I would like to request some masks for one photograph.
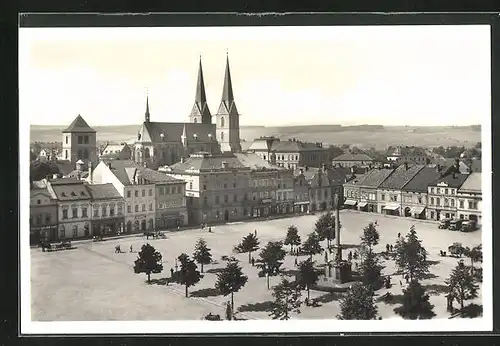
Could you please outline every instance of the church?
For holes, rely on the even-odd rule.
[[[197,152],[205,152],[217,155],[241,152],[240,136],[239,115],[234,98],[228,56],[227,57],[221,102],[215,116],[215,123],[212,122],[212,115],[207,103],[201,58],[199,64],[195,98],[188,122],[180,122],[176,123],[151,121],[149,106],[149,98],[146,99],[146,108],[144,121],[139,130],[133,146],[133,158],[136,162],[151,168],[156,169],[161,166],[170,165],[188,158],[190,154]]]

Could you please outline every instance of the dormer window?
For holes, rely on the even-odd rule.
[[[71,196],[76,196],[76,194],[73,190],[71,193]]]
[[[193,134],[194,139],[197,140],[198,139],[198,135],[197,134]]]
[[[85,192],[82,191],[81,194],[81,196],[86,196]]]
[[[63,197],[67,197],[65,192],[62,192],[61,195]]]
[[[161,140],[164,140],[165,134],[164,136],[164,132],[161,132],[159,136],[160,136]]]
[[[212,140],[212,135],[210,132],[208,135],[209,140]]]

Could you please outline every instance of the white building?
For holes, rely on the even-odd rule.
[[[480,225],[482,221],[481,215],[482,207],[482,196],[481,177],[481,173],[471,173],[462,185],[458,190],[457,196],[458,200],[458,207],[457,211],[460,219],[464,219],[475,220]]]

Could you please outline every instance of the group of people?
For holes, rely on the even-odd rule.
[[[201,226],[202,231],[203,229],[208,227],[208,232],[211,233],[212,233],[212,231],[211,226],[208,226],[207,223],[202,223]]]
[[[125,252],[121,250],[121,246],[120,245],[116,245],[115,248],[115,253],[123,253]],[[133,245],[130,245],[129,250],[130,253],[133,253]]]

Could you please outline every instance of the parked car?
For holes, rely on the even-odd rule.
[[[449,224],[448,229],[455,231],[459,231],[461,230],[462,222],[464,222],[460,219],[453,219],[455,220],[451,220]]]
[[[473,231],[477,229],[477,225],[476,221],[472,220],[467,220],[462,223],[462,226],[461,231],[464,232],[469,232]]]
[[[447,229],[449,226],[450,222],[452,219],[450,218],[446,218],[441,220],[439,225],[438,228],[443,229]]]
[[[464,249],[462,245],[462,243],[456,242],[454,243],[448,247],[448,250],[450,254],[450,256],[455,257],[460,257],[463,255]]]

